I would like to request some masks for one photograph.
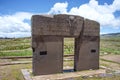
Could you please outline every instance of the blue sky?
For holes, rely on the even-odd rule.
[[[37,14],[69,14],[82,16],[89,19],[95,20],[99,22],[101,26],[100,25],[101,30],[100,32],[101,34],[108,33],[113,33],[120,32],[120,0],[0,0],[0,37],[23,37],[30,36],[31,34],[30,20],[32,15]]]

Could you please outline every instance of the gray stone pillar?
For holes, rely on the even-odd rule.
[[[33,52],[33,74],[36,75],[49,74],[58,73],[63,71],[63,39],[62,37],[50,36],[35,36],[34,34],[33,43],[33,47],[32,47],[34,51]]]
[[[78,38],[75,39],[75,65],[74,63],[75,69],[76,71],[83,70],[94,69],[98,69],[99,67],[99,44],[100,40],[99,42],[100,37],[99,34],[99,29],[100,31],[99,26],[100,26],[99,23],[96,22],[91,20],[86,19],[84,22],[82,30]]]

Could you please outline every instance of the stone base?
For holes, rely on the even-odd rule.
[[[86,77],[85,76],[87,77],[88,75],[88,77],[94,75],[104,74],[107,72],[103,69],[93,70],[89,70],[74,72],[69,72],[68,74],[68,72],[56,74],[44,75],[36,76],[32,76],[30,75],[32,71],[28,69],[22,69],[23,77],[24,75],[25,80],[54,80],[65,79],[74,78],[82,76]]]

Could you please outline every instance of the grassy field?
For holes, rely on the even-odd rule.
[[[120,52],[120,36],[117,37],[111,36],[107,37],[101,37],[100,44],[100,53],[103,54],[107,54],[105,53],[110,54],[118,54],[119,56]]]
[[[14,65],[0,66],[0,80],[24,80],[23,76],[21,72],[21,69],[31,69],[32,68],[32,64],[31,63],[29,64],[18,64]],[[99,77],[90,77],[92,78],[88,77],[79,77],[68,79],[62,79],[65,80],[120,80],[120,76],[112,76],[110,77],[103,77],[105,78]],[[100,60],[100,65],[108,66],[109,68],[110,64],[112,68],[116,66],[114,65],[118,65],[118,66],[115,67],[119,67],[119,66],[119,64],[109,62]],[[73,66],[73,62],[71,61],[63,61],[66,63],[63,65],[67,67],[68,66]],[[27,58],[26,60],[28,60]],[[21,61],[20,59],[19,61]]]
[[[9,56],[32,56],[31,43],[31,38],[19,38],[17,39],[0,39],[0,57]],[[20,70],[23,69],[30,68],[30,69],[32,68],[32,64],[30,63],[31,64],[26,64],[12,65],[4,66],[0,66],[0,80],[24,80],[23,76],[22,75]],[[100,53],[101,55],[106,54],[120,54],[120,37],[101,37],[100,44]],[[72,38],[65,38],[64,41],[64,54],[73,54],[74,50],[74,39]],[[120,76],[115,76],[111,77],[101,78],[97,77],[87,78],[86,79],[82,77],[74,78],[76,79],[70,79],[73,80],[120,80]],[[100,59],[100,65],[112,68],[119,68],[120,66],[120,64],[117,64],[109,61],[105,61]],[[70,62],[64,61],[64,66],[73,66],[73,61],[68,61]],[[7,62],[11,62],[14,60],[0,60],[1,63]],[[19,60],[17,61],[22,61],[20,60]]]
[[[31,38],[20,38],[16,39],[0,39],[0,56],[32,56],[31,43]],[[101,56],[103,54],[120,54],[120,37],[101,37],[100,44],[100,52]],[[64,54],[73,54],[74,52],[74,38],[65,38],[64,41]]]
[[[31,56],[32,55],[31,44],[31,39],[29,38],[20,38],[16,39],[0,39],[0,56]]]
[[[33,65],[29,64],[22,64],[18,65],[12,65],[4,66],[0,66],[0,80],[24,80],[24,78],[21,72],[21,69],[31,69],[32,67],[31,66]]]

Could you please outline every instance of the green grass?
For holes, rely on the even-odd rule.
[[[7,56],[32,56],[31,43],[31,38],[19,38],[17,39],[0,39],[0,57]],[[1,80],[24,80],[23,75],[21,73],[20,69],[32,68],[31,64],[19,64],[21,65],[17,65],[1,66],[4,68],[0,68],[0,76],[2,76]],[[103,37],[105,38],[101,38],[100,43],[100,50],[101,54],[104,54],[106,52],[109,54],[120,54],[120,37]],[[64,54],[73,54],[74,52],[74,39],[72,38],[65,38],[64,41]],[[76,78],[73,80],[119,80],[120,78],[120,76],[112,76],[114,77],[98,78],[100,77],[87,78],[85,79],[81,77]],[[63,65],[71,66],[73,65],[73,61],[68,61],[70,62],[64,61],[66,64]],[[102,61],[111,62],[111,64],[114,62],[104,60],[100,60]],[[101,65],[108,66],[110,65],[104,64],[106,63],[102,63]]]
[[[74,38],[64,38],[64,54],[74,54]]]
[[[28,38],[19,38],[17,39],[0,39],[0,51],[13,50],[20,50],[30,48],[30,41],[32,41]]]
[[[21,64],[17,65],[11,65],[5,66],[1,66],[0,71],[0,76],[1,76],[0,80],[24,80],[24,78],[21,72],[21,69],[31,69],[32,67],[32,65],[30,64]]]
[[[4,46],[0,49],[3,50],[20,50],[30,48],[30,45],[27,45],[23,44],[25,45],[19,44],[21,45],[16,45],[8,46]]]
[[[22,51],[13,51],[15,52],[11,51],[6,52],[2,51],[4,52],[0,52],[0,56],[3,56],[1,57],[6,56],[32,56],[32,51],[30,50],[24,50]]]
[[[0,39],[0,56],[30,56],[32,55],[31,44],[31,38],[18,38],[16,39]],[[111,54],[120,54],[120,37],[101,37],[100,44],[100,53],[102,54],[106,53]],[[74,38],[65,38],[64,41],[64,54],[73,54],[74,52]]]
[[[101,54],[104,54],[105,52],[109,54],[120,54],[120,36],[116,37],[111,37],[113,36],[109,37],[101,37],[100,44],[100,50]]]
[[[24,80],[23,76],[21,72],[21,69],[31,69],[32,68],[32,64],[16,64],[18,65],[13,65],[1,66],[0,71],[0,77],[1,75],[0,80]],[[97,77],[93,76],[92,78],[88,77],[79,77],[68,79],[62,79],[65,80],[119,80],[120,78],[120,76],[105,77],[104,78],[100,77]],[[73,62],[72,61],[68,61],[66,65],[65,66],[67,65],[68,67],[68,65],[71,66],[73,65]]]
[[[32,56],[32,50],[30,49],[31,47],[31,39],[29,38],[19,38],[15,39],[0,39],[0,56],[3,56],[1,57],[6,56]]]

